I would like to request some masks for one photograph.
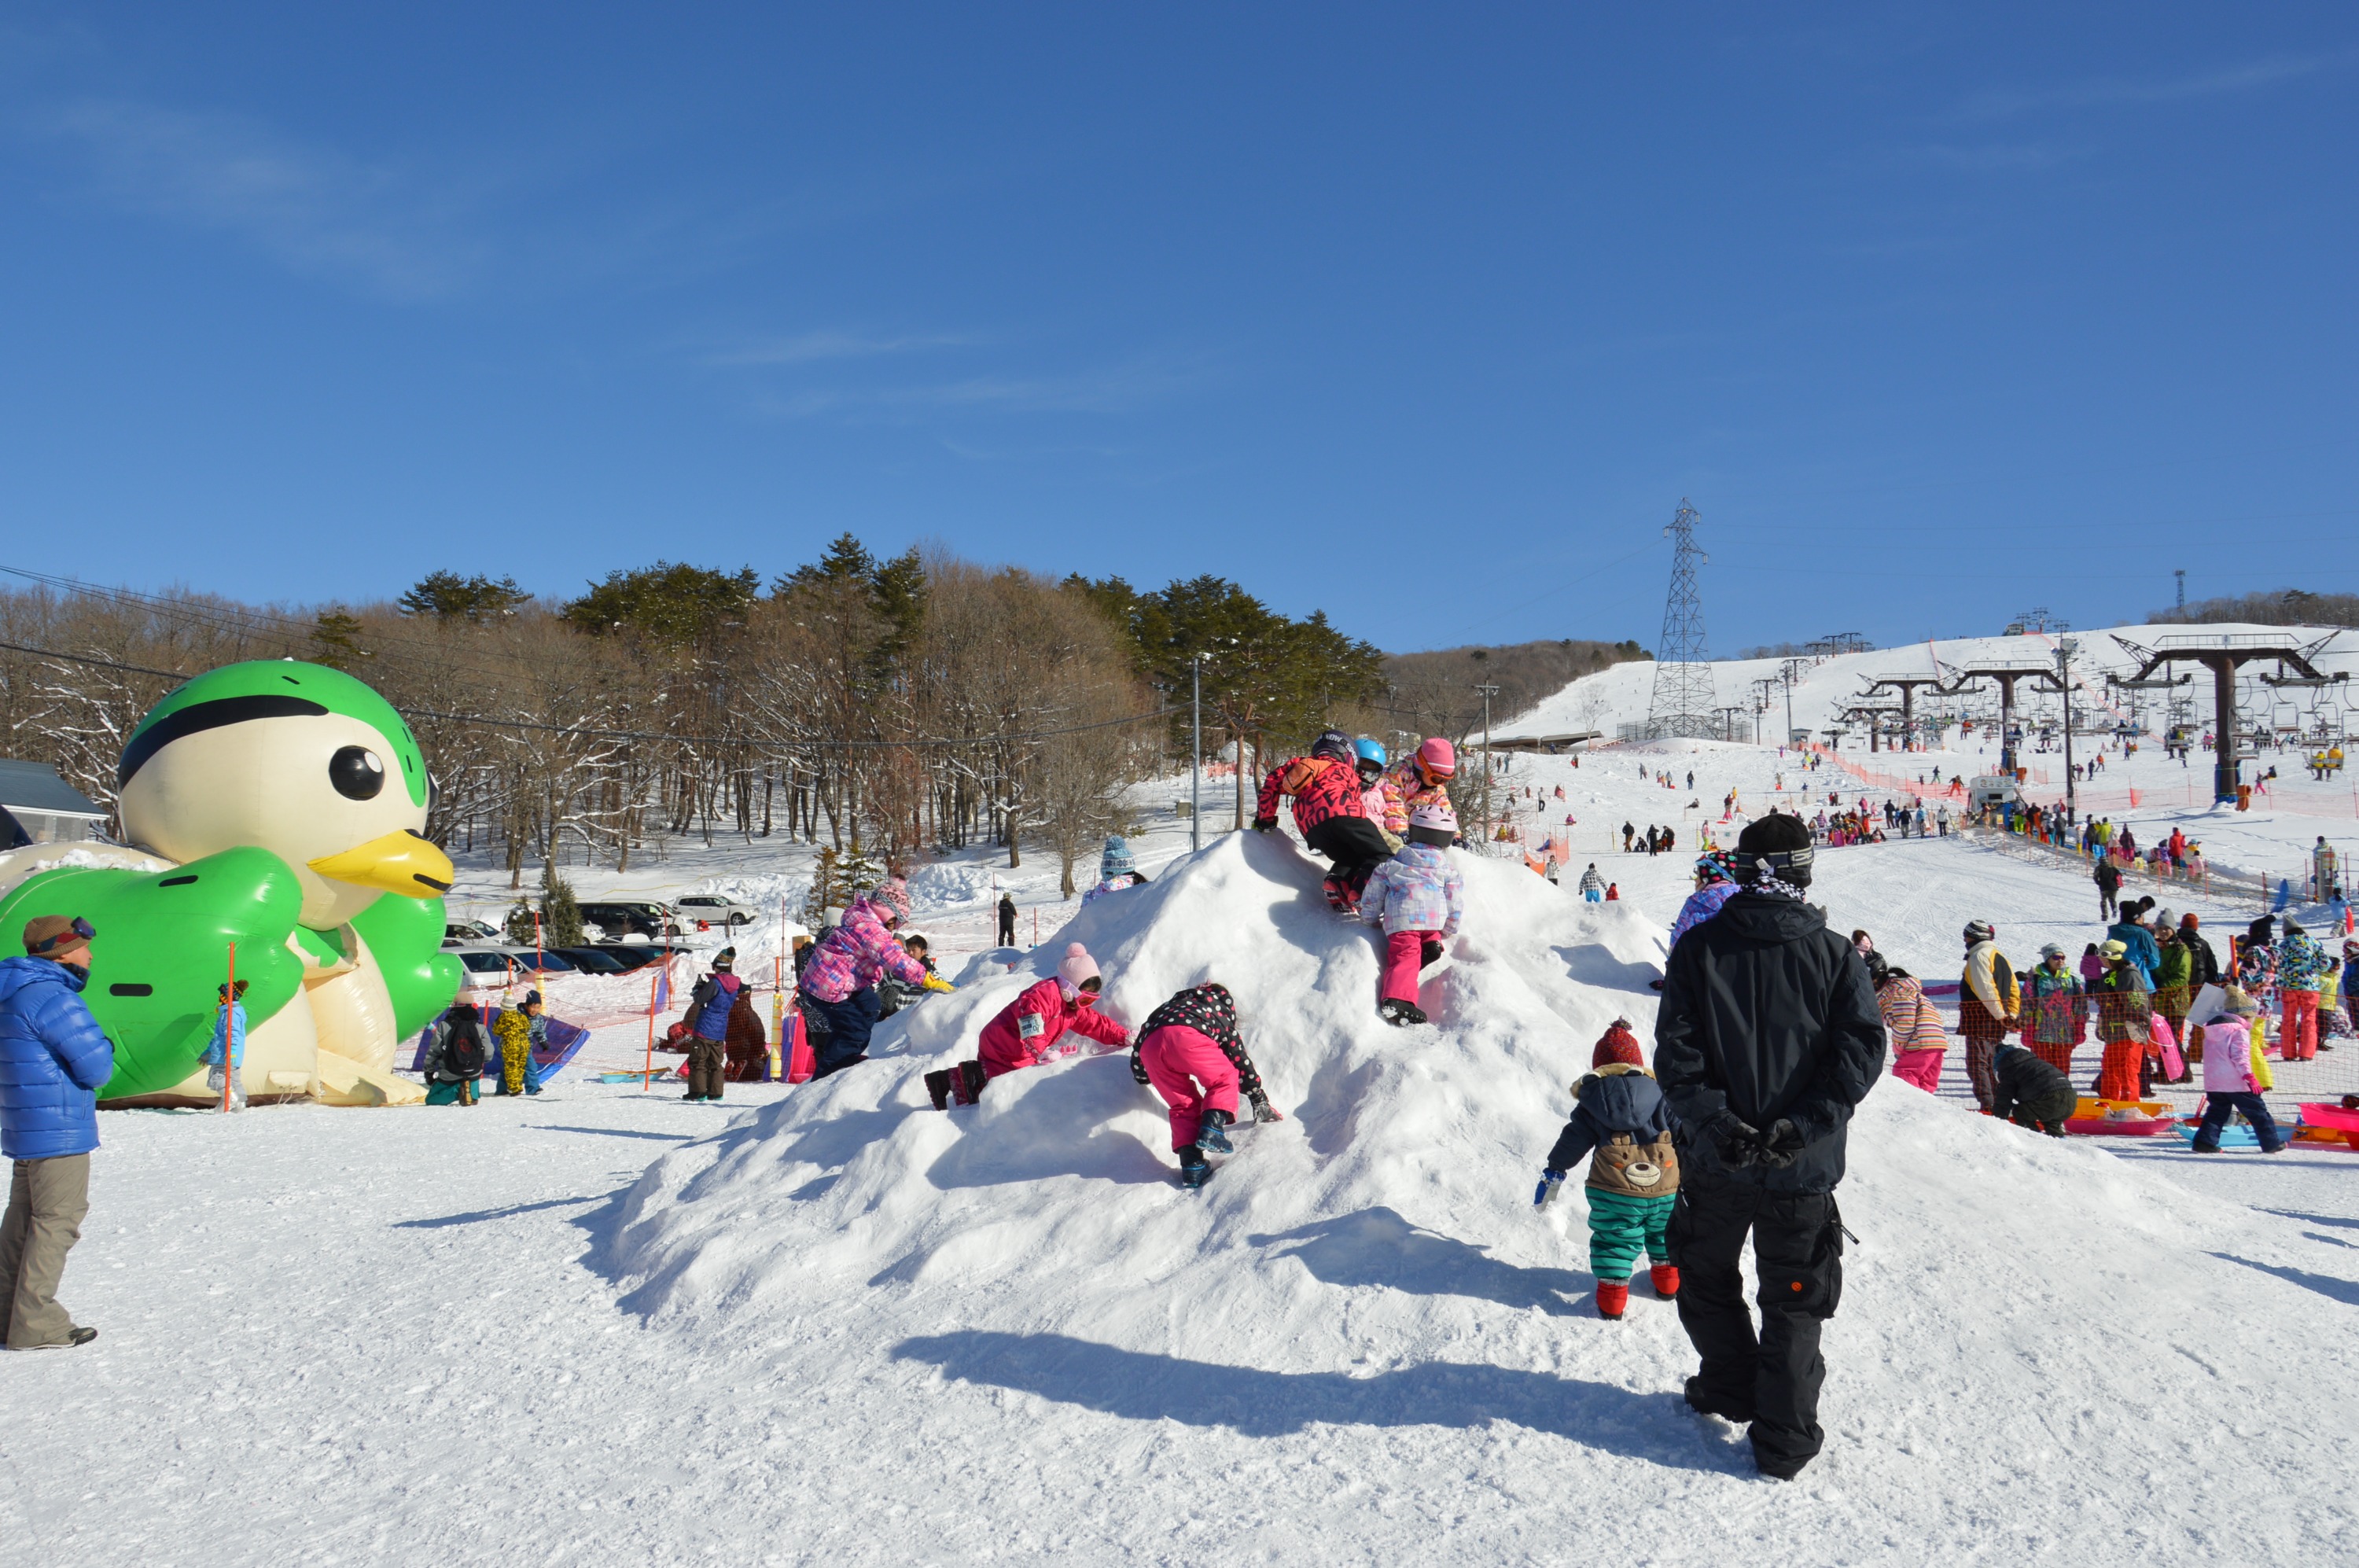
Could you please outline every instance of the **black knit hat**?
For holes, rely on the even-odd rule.
[[[1807,887],[1810,879],[1813,850],[1810,831],[1797,816],[1774,812],[1750,822],[1740,834],[1735,854],[1731,857],[1730,867],[1739,884],[1752,884],[1767,873],[1793,887]]]

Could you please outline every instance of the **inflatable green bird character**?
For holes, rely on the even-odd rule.
[[[212,1100],[198,1058],[209,1041],[233,947],[249,1023],[242,1078],[250,1099],[310,1095],[332,1104],[410,1104],[422,1093],[390,1072],[397,1047],[451,1003],[462,974],[457,960],[440,951],[451,862],[424,836],[430,786],[416,740],[397,711],[368,685],[335,669],[288,660],[240,662],[196,677],[164,698],[129,736],[118,767],[119,812],[128,846],[49,844],[0,855],[0,934],[42,914],[82,916],[97,930],[84,998],[116,1047],[115,1073],[99,1097],[120,1104],[200,1104]]]

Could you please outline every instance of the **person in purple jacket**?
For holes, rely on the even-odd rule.
[[[22,934],[27,954],[0,962],[0,1154],[15,1162],[8,1203],[0,1228],[0,1328],[11,1351],[80,1346],[96,1338],[96,1328],[76,1325],[56,1298],[65,1262],[88,1211],[89,1154],[98,1147],[94,1094],[114,1073],[114,1049],[79,995],[88,980],[90,943],[97,933],[85,920],[46,915],[28,921]]]

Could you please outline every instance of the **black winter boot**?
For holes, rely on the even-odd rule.
[[[1234,1119],[1231,1113],[1216,1109],[1207,1109],[1201,1114],[1199,1134],[1195,1143],[1203,1150],[1226,1154],[1234,1153],[1234,1147],[1227,1138],[1223,1129]]]

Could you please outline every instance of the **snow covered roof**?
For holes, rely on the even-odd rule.
[[[103,821],[105,811],[67,782],[49,765],[27,760],[0,758],[0,810],[34,811],[51,815],[76,816]]]

